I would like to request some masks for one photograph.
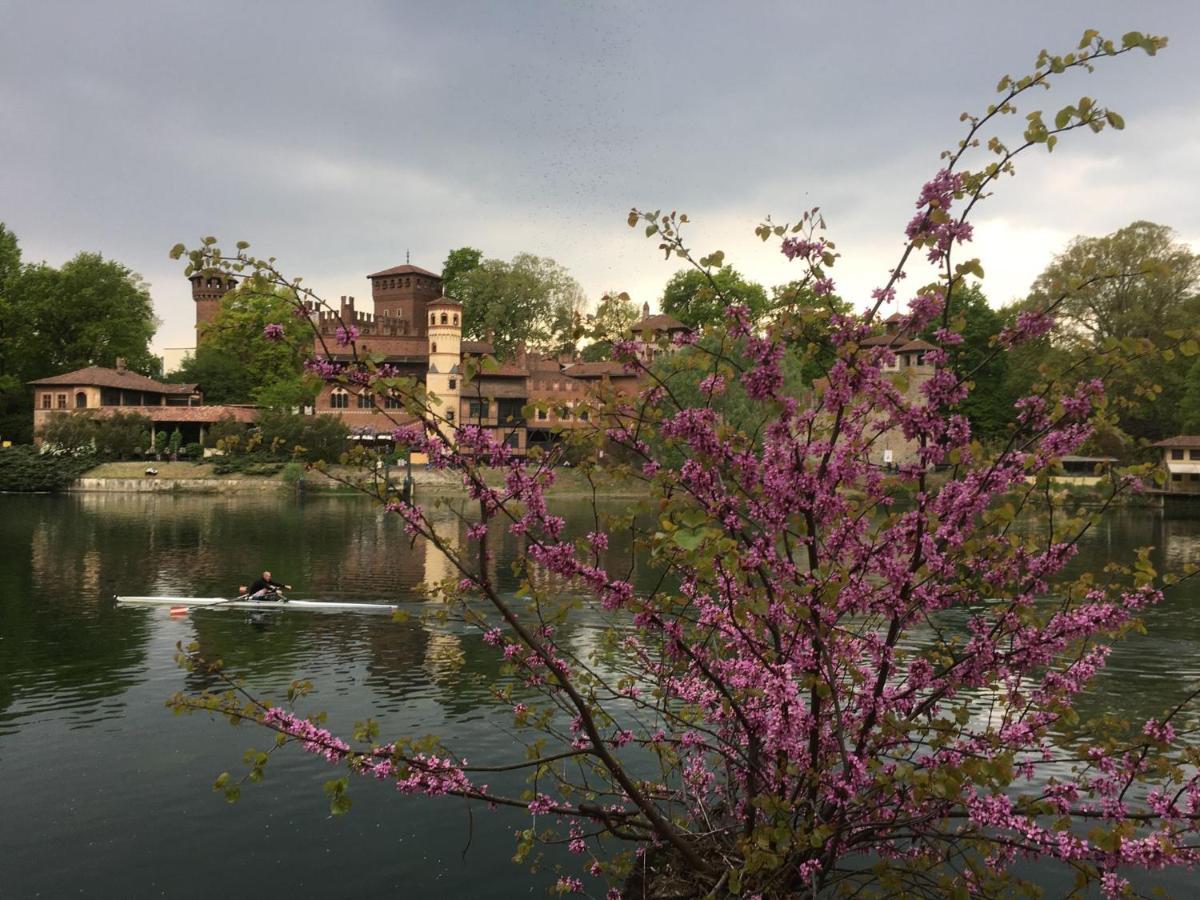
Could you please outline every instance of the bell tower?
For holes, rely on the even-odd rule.
[[[189,279],[192,286],[192,297],[195,304],[195,324],[198,344],[202,335],[203,328],[215,318],[219,310],[222,298],[237,287],[237,280],[233,277],[222,272],[205,271],[193,274]]]
[[[427,331],[429,355],[428,370],[426,376],[426,391],[439,399],[440,404],[432,407],[431,412],[446,421],[441,429],[444,437],[452,438],[453,430],[459,426],[461,388],[461,334],[462,304],[450,298],[442,297],[427,304],[422,317],[422,326]]]
[[[416,266],[405,264],[368,275],[372,285],[372,296],[376,318],[401,322],[399,332],[417,336],[426,336],[427,332],[425,309],[426,304],[439,299],[442,294],[442,280],[439,275]]]

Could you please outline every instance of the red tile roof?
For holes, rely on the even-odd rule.
[[[1150,446],[1167,449],[1175,449],[1200,448],[1200,435],[1178,435],[1160,441]]]
[[[633,325],[631,330],[633,334],[638,335],[648,330],[653,331],[663,331],[690,330],[686,325],[677,319],[667,314],[649,315]]]
[[[214,406],[136,406],[102,407],[91,412],[98,417],[106,418],[118,413],[134,413],[146,416],[155,422],[186,422],[211,424],[226,418],[232,418],[238,422],[251,423],[257,421],[259,411],[256,407],[240,406]]]
[[[366,277],[371,278],[399,275],[419,275],[426,276],[441,280],[441,275],[413,265],[404,264],[370,274]]]
[[[449,307],[458,308],[462,306],[461,302],[449,296],[443,296],[427,303],[427,308],[434,308]]]
[[[197,384],[171,384],[160,382],[129,370],[122,371],[98,366],[91,366],[74,371],[28,382],[32,385],[96,386],[118,388],[164,394],[193,394],[197,388]]]
[[[583,362],[572,365],[563,370],[564,374],[574,378],[594,378],[606,375],[615,376],[629,375],[633,377],[632,373],[627,373],[623,363],[612,361],[599,361],[597,362]]]

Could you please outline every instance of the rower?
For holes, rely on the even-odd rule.
[[[239,591],[246,591],[247,599],[258,600],[274,599],[282,589],[291,590],[291,585],[274,582],[270,571],[264,571],[261,577],[252,582],[248,588],[240,588]]]

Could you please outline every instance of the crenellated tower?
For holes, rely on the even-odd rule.
[[[192,295],[195,306],[195,324],[198,344],[200,340],[203,327],[214,320],[219,310],[222,298],[237,287],[236,278],[221,272],[206,271],[193,274],[189,279],[192,286]]]
[[[422,326],[428,337],[429,360],[426,381],[427,391],[439,398],[441,404],[432,410],[446,420],[449,426],[457,428],[460,409],[461,385],[461,359],[462,305],[456,300],[446,297],[439,297],[425,304],[425,310],[422,316]],[[444,433],[449,436],[451,428],[443,428]]]
[[[372,284],[372,295],[375,319],[391,319],[403,323],[397,332],[418,336],[426,335],[425,305],[442,297],[442,280],[439,275],[416,266],[405,264],[377,272],[368,276]]]

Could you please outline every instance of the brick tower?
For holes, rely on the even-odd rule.
[[[195,303],[196,317],[197,344],[201,337],[203,327],[215,318],[219,309],[221,299],[229,292],[236,288],[238,282],[231,276],[217,272],[201,272],[192,275],[189,279],[192,285],[192,296]]]
[[[439,275],[416,266],[405,264],[368,275],[372,285],[375,318],[384,319],[389,318],[402,323],[398,332],[418,336],[427,335],[425,304],[438,300],[442,294],[442,280]]]

